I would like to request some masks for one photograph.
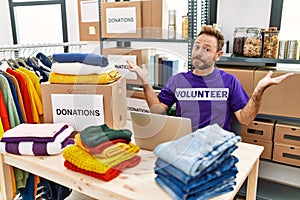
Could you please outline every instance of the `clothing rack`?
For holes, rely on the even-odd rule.
[[[39,51],[41,52],[51,50],[52,48],[52,52],[58,49],[55,48],[61,47],[63,51],[64,52],[68,52],[70,51],[69,47],[77,47],[81,48],[83,45],[87,45],[87,42],[66,42],[64,43],[45,43],[29,44],[25,44],[5,45],[0,46],[0,53],[3,53],[3,57],[5,58],[8,56],[5,54],[10,53],[9,57],[19,58],[20,56],[24,56],[26,51],[27,53],[27,57],[30,57],[35,53]]]
[[[6,45],[0,45],[0,52],[11,51],[16,51],[24,49],[33,48],[53,47],[65,47],[78,46],[80,47],[84,45],[87,45],[87,42],[67,42],[63,43],[47,43],[29,44],[24,44]]]

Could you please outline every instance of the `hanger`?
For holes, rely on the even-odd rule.
[[[13,64],[14,68],[19,68],[20,66],[18,62],[15,62],[17,61],[11,58],[8,60],[8,61]]]

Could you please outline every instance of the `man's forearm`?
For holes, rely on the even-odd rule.
[[[250,125],[250,123],[254,120],[256,116],[259,111],[260,106],[262,101],[263,94],[265,89],[259,89],[261,90],[256,90],[254,91],[245,107],[241,110],[240,115],[240,122],[245,125]]]
[[[145,84],[144,86],[143,84],[144,93],[146,100],[147,103],[149,108],[152,113],[165,113],[167,111],[167,107],[160,102],[157,95],[153,89],[153,87],[149,84]]]

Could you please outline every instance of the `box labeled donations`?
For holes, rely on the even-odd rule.
[[[110,127],[116,129],[120,129],[124,127],[127,121],[126,98],[126,82],[124,78],[122,78],[112,84],[102,85],[80,84],[55,84],[45,83],[41,84],[44,113],[44,123],[51,123],[64,122],[73,126],[76,131],[80,131],[89,126],[106,124]]]

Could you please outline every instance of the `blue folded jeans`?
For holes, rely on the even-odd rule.
[[[177,200],[204,200],[223,194],[231,191],[235,188],[232,187],[237,183],[232,180],[228,180],[228,182],[219,184],[220,185],[214,185],[214,187],[209,188],[201,192],[187,193],[182,192],[176,185],[174,186],[171,182],[171,185],[168,180],[163,177],[159,176],[155,177],[155,181],[172,199]]]
[[[185,184],[180,181],[173,176],[163,171],[158,172],[156,170],[156,174],[161,178],[168,181],[168,186],[174,190],[179,190],[184,193],[189,194],[199,193],[214,187],[217,185],[223,184],[229,182],[230,182],[236,178],[236,175],[238,171],[236,167],[234,167],[220,174],[219,171],[213,172],[215,173],[208,174],[198,179],[194,179],[194,181],[188,184]]]
[[[157,146],[154,150],[154,154],[159,158],[166,162],[171,164],[185,173],[190,176],[196,176],[212,164],[222,156],[224,152],[236,145],[241,140],[240,136],[236,136],[234,133],[226,131],[220,127],[216,124],[204,127],[206,128],[199,129],[194,132],[173,141],[163,143]]]
[[[154,169],[156,174],[160,174],[165,176],[169,178],[173,182],[181,188],[186,192],[190,192],[192,189],[203,185],[218,178],[222,179],[226,179],[230,178],[235,177],[238,171],[235,165],[237,159],[232,156],[228,158],[228,162],[224,162],[224,164],[218,168],[216,168],[213,170],[206,173],[203,173],[195,177],[187,176],[182,177],[178,175],[174,172],[183,173],[176,169],[173,169],[169,170],[166,168],[161,168],[155,167]]]
[[[223,153],[219,160],[218,160],[214,163],[202,171],[199,175],[195,176],[195,178],[186,174],[172,165],[158,158],[157,159],[155,163],[155,170],[158,171],[163,170],[175,177],[185,184],[189,184],[193,179],[201,177],[208,173],[209,173],[218,169],[220,171],[228,169],[235,165],[238,161],[236,157],[231,155],[231,153],[238,147],[236,146],[235,146]]]

